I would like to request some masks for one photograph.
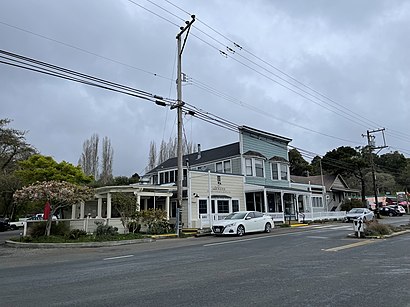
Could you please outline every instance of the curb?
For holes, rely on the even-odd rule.
[[[81,248],[100,247],[104,247],[126,245],[134,244],[151,243],[157,240],[154,238],[146,238],[144,239],[127,240],[119,241],[92,242],[78,243],[29,243],[17,242],[9,240],[5,240],[5,246],[9,247],[20,248]]]
[[[389,235],[371,236],[369,236],[361,238],[356,237],[354,234],[349,234],[348,236],[349,238],[362,239],[385,239],[401,235],[408,233],[410,233],[410,230],[405,230],[403,231],[395,232]]]

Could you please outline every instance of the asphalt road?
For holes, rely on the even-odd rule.
[[[230,237],[208,237],[171,240],[162,240],[152,243],[104,248],[52,249],[30,249],[0,248],[0,305],[9,306],[235,306],[265,305],[278,306],[360,306],[410,306],[410,294],[408,290],[410,267],[410,235],[404,235],[384,240],[347,239],[347,234],[351,232],[351,224],[339,223],[292,229],[275,229],[273,233],[248,235],[242,238]]]

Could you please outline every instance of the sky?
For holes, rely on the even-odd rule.
[[[176,75],[177,35],[193,13],[197,17],[188,34],[182,56],[182,70],[187,78],[182,87],[183,100],[193,106],[241,126],[245,125],[292,139],[290,145],[299,149],[307,160],[315,155],[321,155],[340,146],[365,146],[367,130],[375,137],[376,146],[387,146],[379,154],[398,151],[410,157],[409,105],[410,91],[410,2],[403,0],[352,0],[336,1],[314,0],[197,1],[187,0],[1,0],[0,5],[0,49],[125,85],[170,99],[176,99]],[[77,165],[84,142],[94,134],[109,138],[114,151],[113,172],[114,176],[130,176],[135,173],[144,174],[151,142],[159,143],[177,137],[176,110],[157,105],[153,102],[9,66],[0,63],[0,118],[12,119],[11,128],[27,131],[27,140],[43,155],[52,156],[58,163],[64,160]],[[205,150],[238,141],[238,133],[208,123],[184,113],[184,138]],[[384,132],[372,132],[384,128]]]

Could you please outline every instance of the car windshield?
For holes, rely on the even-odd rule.
[[[235,212],[233,213],[232,213],[225,217],[225,220],[232,220],[243,219],[245,217],[246,213],[247,212]]]
[[[351,209],[350,212],[351,213],[362,213],[364,210],[360,208],[353,208],[355,209]]]

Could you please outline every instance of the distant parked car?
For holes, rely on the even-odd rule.
[[[396,210],[401,214],[399,214],[400,216],[406,214],[406,210],[400,205],[389,205],[388,207],[394,208]]]
[[[364,221],[369,221],[374,219],[374,213],[370,210],[366,208],[354,208],[347,212],[345,220],[348,222],[352,221],[355,219],[360,218]]]
[[[379,213],[384,216],[388,216],[392,217],[393,216],[398,216],[402,214],[397,210],[394,208],[389,206],[385,206],[385,207],[379,209]]]
[[[9,224],[9,220],[6,218],[0,218],[0,231],[5,231],[9,229],[10,228]]]
[[[213,233],[217,235],[235,235],[242,236],[246,233],[251,232],[270,232],[274,225],[272,218],[269,216],[257,211],[239,211],[230,214],[223,219],[218,221],[213,224],[212,229]]]

